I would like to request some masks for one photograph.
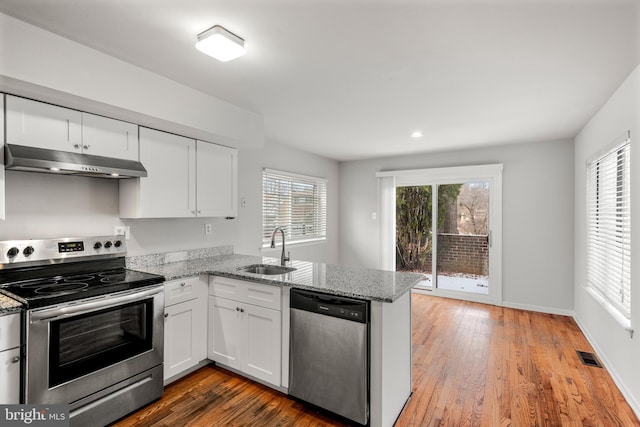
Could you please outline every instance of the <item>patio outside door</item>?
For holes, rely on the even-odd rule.
[[[437,274],[436,286],[441,289],[460,292],[484,295],[488,295],[490,283],[489,276],[489,265],[490,229],[489,218],[490,186],[487,181],[476,181],[457,184],[446,184],[437,186],[439,207],[438,229],[436,245],[435,270]]]
[[[424,274],[426,278],[415,287],[417,291],[427,291],[442,296],[501,305],[502,301],[501,270],[501,187],[502,165],[479,166],[387,172],[379,172],[381,195],[381,220],[382,246],[381,267],[398,271],[412,271]]]

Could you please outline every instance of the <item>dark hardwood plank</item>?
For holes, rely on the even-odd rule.
[[[640,426],[638,419],[625,401],[606,370],[582,365],[574,351],[593,351],[574,321],[569,317],[524,311],[415,294],[412,298],[413,384],[414,393],[397,422],[397,426]],[[346,421],[296,401],[283,394],[214,366],[207,366],[167,387],[163,398],[116,423],[117,427],[214,426],[348,426]]]

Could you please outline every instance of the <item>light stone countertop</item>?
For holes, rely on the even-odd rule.
[[[126,268],[162,275],[169,281],[199,275],[213,275],[274,285],[305,289],[337,295],[386,302],[392,302],[407,292],[416,284],[424,278],[422,274],[349,267],[315,262],[295,261],[288,262],[287,266],[297,268],[293,272],[277,275],[263,275],[244,272],[239,270],[242,267],[255,264],[264,264],[279,265],[279,259],[274,258],[233,254],[227,254],[147,266],[143,265],[128,264]]]
[[[14,313],[20,312],[23,308],[23,304],[20,302],[3,294],[0,294],[0,315],[4,315]]]

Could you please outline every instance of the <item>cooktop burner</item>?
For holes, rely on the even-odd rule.
[[[35,294],[46,294],[51,295],[53,294],[64,293],[72,291],[78,291],[87,287],[88,287],[88,283],[59,283],[55,284],[46,285],[35,288]]]

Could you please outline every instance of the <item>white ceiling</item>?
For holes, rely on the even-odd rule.
[[[638,42],[639,1],[633,0],[139,0],[0,0],[0,11],[265,116],[265,138],[339,160],[347,160],[492,145],[573,138],[640,61]],[[194,48],[196,35],[217,23],[246,39],[247,56],[224,64],[204,55]],[[424,138],[411,139],[411,131],[422,130]]]

